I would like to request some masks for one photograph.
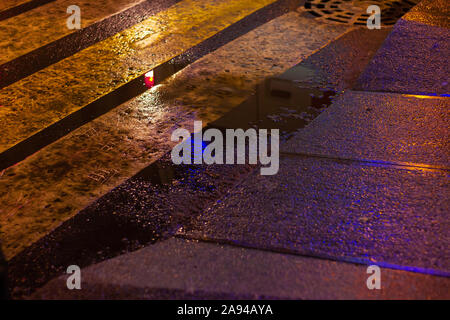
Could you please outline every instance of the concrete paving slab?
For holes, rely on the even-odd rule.
[[[448,70],[448,57],[450,53],[450,29],[443,27],[430,25],[415,21],[400,19],[393,30],[357,82],[355,89],[365,91],[378,91],[419,94],[437,94],[442,95],[450,93]]]
[[[450,275],[449,222],[448,214],[450,202],[448,196],[449,177],[448,172],[399,169],[390,166],[364,165],[357,163],[309,157],[292,156],[280,158],[280,171],[275,176],[261,176],[258,170],[198,218],[190,230],[180,230],[179,234],[199,239],[209,239],[247,246],[355,262],[370,263],[402,269],[435,274]]]
[[[393,94],[354,92],[349,91],[340,96],[333,104],[306,127],[302,129],[281,147],[281,152],[314,154],[332,157],[381,161],[401,162],[450,167],[450,141],[448,133],[450,129],[450,99]]]
[[[218,299],[222,298],[235,299],[279,298],[300,299],[448,299],[450,280],[445,278],[388,269],[381,269],[381,290],[369,290],[366,285],[368,275],[366,266],[235,247],[231,246],[177,239],[170,239],[129,254],[120,256],[105,262],[82,269],[82,290],[68,290],[66,286],[67,276],[62,276],[51,281],[32,296],[33,299],[164,299],[168,297],[178,299]]]

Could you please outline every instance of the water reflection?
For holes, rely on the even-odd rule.
[[[255,94],[232,111],[214,122],[210,123],[210,126],[222,129],[229,128],[233,129],[240,128],[245,130],[249,128],[262,129],[279,129],[281,134],[285,135],[305,126],[330,105],[336,92],[328,88],[312,88],[307,86],[308,84],[305,78],[310,76],[304,70],[298,69],[294,70],[292,69],[281,76],[268,78],[266,79],[256,87]]]

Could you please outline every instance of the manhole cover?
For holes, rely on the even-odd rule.
[[[421,1],[419,0],[375,0],[371,1],[359,0],[306,0],[304,7],[311,14],[319,18],[340,23],[359,25],[366,25],[368,17],[371,15],[367,13],[367,8],[371,5],[378,5],[381,10],[381,24],[387,26],[392,25],[415,5]]]

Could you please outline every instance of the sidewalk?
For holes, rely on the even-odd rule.
[[[434,7],[442,1],[424,1],[398,22],[389,36],[359,79],[355,88],[362,91],[346,91],[325,111],[281,146],[280,171],[276,176],[261,176],[258,169],[200,216],[193,225],[178,231],[177,238],[173,238],[83,269],[81,291],[66,290],[65,276],[53,280],[34,294],[34,298],[257,298],[326,299],[450,299],[449,221],[448,217],[449,207],[449,98],[428,96],[422,94],[448,95],[446,74],[447,66],[449,30],[446,16],[432,15]],[[367,290],[367,264],[381,266],[382,290]],[[396,50],[397,46],[409,49],[408,54]],[[415,41],[418,30],[421,35],[421,44]]]
[[[379,51],[360,78],[355,89],[366,91],[376,91],[433,95],[449,95],[450,90],[448,74],[448,56],[450,52],[450,30],[450,10],[447,2],[443,0],[424,0],[396,23],[394,30],[388,37]]]
[[[140,250],[81,270],[82,278],[81,290],[67,290],[65,276],[51,281],[42,289],[38,290],[32,298],[39,299],[277,299],[422,299],[437,299],[448,298],[448,280],[424,274],[382,268],[382,290],[368,290],[366,286],[367,275],[366,266],[321,259],[237,247],[233,246],[177,239],[171,239]]]

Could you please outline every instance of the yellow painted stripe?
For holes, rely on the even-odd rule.
[[[71,5],[79,5],[81,12],[81,27],[86,27],[94,23],[143,1],[144,0],[76,0],[59,0],[38,7],[34,9],[2,21],[0,21],[0,64],[7,62],[76,31],[67,28],[66,22],[69,15],[66,10]]]
[[[100,97],[116,89],[121,85],[192,47],[255,11],[275,1],[275,0],[185,0],[135,26],[115,35],[80,52],[5,88],[0,91],[0,125],[2,129],[0,140],[0,152],[5,150],[76,111]]]

